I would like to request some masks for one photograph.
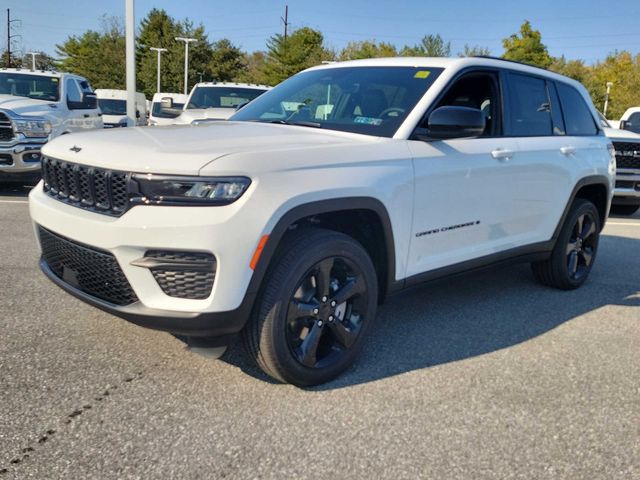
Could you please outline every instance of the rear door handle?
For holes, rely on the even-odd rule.
[[[560,152],[564,155],[570,155],[575,154],[576,150],[576,148],[572,146],[564,146],[560,148]]]
[[[90,114],[84,114],[84,118],[89,118],[90,116]]]
[[[507,160],[511,159],[514,155],[514,151],[511,150],[498,148],[492,151],[491,150],[491,154],[494,159]]]

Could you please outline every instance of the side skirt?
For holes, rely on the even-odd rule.
[[[423,283],[437,280],[448,277],[460,275],[486,269],[514,264],[545,260],[550,256],[554,245],[554,241],[548,241],[516,248],[479,258],[432,270],[412,276],[400,281],[395,281],[389,290],[389,293],[396,293],[407,288]]]

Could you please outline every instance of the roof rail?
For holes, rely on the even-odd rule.
[[[480,58],[494,60],[502,61],[506,62],[513,63],[529,67],[540,69],[546,71],[548,71],[548,69],[527,63],[514,60],[502,58],[503,57],[497,57],[489,55],[475,55],[469,58]]]

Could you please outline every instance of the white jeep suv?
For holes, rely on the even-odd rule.
[[[0,181],[19,182],[38,180],[40,175],[41,148],[50,139],[63,134],[90,129],[101,129],[103,124],[96,97],[87,80],[82,77],[67,73],[0,68]]]
[[[191,124],[204,121],[226,120],[238,109],[259,96],[272,87],[242,83],[220,82],[203,82],[195,85],[191,91],[182,112],[172,123],[176,125]]]
[[[271,377],[300,386],[322,383],[341,373],[353,360],[374,323],[376,307],[386,295],[422,281],[509,260],[532,262],[533,274],[541,283],[563,289],[575,289],[587,279],[595,260],[600,232],[607,218],[614,186],[615,158],[585,89],[576,81],[539,69],[497,59],[398,58],[357,61],[318,66],[297,74],[237,112],[230,120],[191,128],[123,129],[54,140],[44,148],[44,181],[30,193],[30,209],[42,251],[41,268],[51,280],[83,301],[140,325],[168,331],[197,346],[224,346],[241,334],[252,357]]]

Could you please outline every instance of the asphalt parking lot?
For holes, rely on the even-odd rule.
[[[425,285],[394,297],[380,309],[378,324],[356,366],[331,384],[308,390],[272,383],[235,347],[219,362],[185,350],[183,344],[169,335],[136,327],[92,308],[63,293],[40,274],[24,190],[0,190],[0,278],[0,479],[179,478],[336,478],[533,479],[640,479],[640,216],[611,218],[601,241],[599,257],[589,282],[577,292],[559,292],[535,284],[526,265],[491,270]]]

